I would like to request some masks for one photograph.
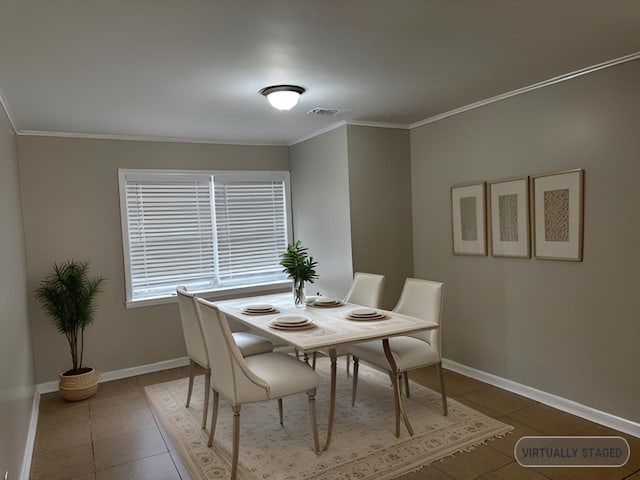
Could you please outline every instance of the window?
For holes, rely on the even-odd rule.
[[[281,254],[286,248],[290,238],[290,212],[288,172],[185,172],[142,170],[120,170],[119,174],[125,269],[126,299],[128,304],[174,296],[176,286],[183,285],[193,292],[209,292],[267,285],[288,281],[279,264]]]

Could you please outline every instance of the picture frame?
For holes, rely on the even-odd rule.
[[[572,261],[583,261],[584,173],[583,168],[565,171],[555,172],[533,176],[531,180],[531,191],[533,207],[533,241],[535,258]]]
[[[458,255],[468,255],[487,256],[487,251],[485,210],[486,212],[486,183],[482,181],[455,185],[451,187],[452,226],[453,238],[453,254]]]
[[[492,181],[488,183],[489,223],[489,231],[492,256],[499,257],[524,258],[530,258],[531,253],[530,244],[530,223],[529,176],[523,176]]]

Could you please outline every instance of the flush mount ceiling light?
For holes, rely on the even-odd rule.
[[[300,95],[307,91],[303,87],[292,85],[277,85],[273,86],[265,87],[258,92],[265,96],[273,107],[279,110],[288,110],[294,107],[297,103]]]

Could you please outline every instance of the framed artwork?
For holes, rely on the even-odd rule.
[[[487,255],[486,237],[485,216],[485,182],[478,182],[451,186],[453,241],[453,253],[457,255]]]
[[[531,183],[533,207],[534,258],[575,261],[582,261],[583,245],[583,225],[584,169],[578,169],[569,171],[549,173],[532,177]]]
[[[530,258],[529,199],[529,176],[520,177],[493,181],[488,183],[489,213],[489,229],[491,241],[491,252],[493,256],[502,257]]]

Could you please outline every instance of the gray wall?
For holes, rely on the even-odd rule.
[[[289,170],[287,147],[272,147],[169,143],[20,136],[18,141],[27,259],[28,288],[31,292],[49,271],[53,263],[72,258],[91,261],[93,273],[105,276],[109,280],[99,298],[96,321],[86,332],[85,363],[104,372],[178,358],[186,355],[177,307],[173,304],[128,309],[124,307],[125,292],[117,168],[191,169],[224,169]],[[30,307],[37,383],[56,380],[58,373],[70,368],[70,358],[66,341],[55,329],[50,320],[30,294]]]
[[[515,97],[414,129],[411,133],[415,275],[440,281],[447,283],[442,344],[447,358],[636,422],[640,421],[638,369],[640,362],[640,300],[638,279],[640,224],[640,134],[640,61],[634,61]],[[585,168],[584,262],[580,263],[531,259],[452,256],[450,185],[467,181],[495,179],[576,168]]]
[[[353,276],[351,245],[349,193],[349,178],[347,148],[347,128],[343,126],[290,147],[291,181],[293,211],[294,237],[302,241],[303,245],[309,248],[309,252],[319,263],[318,268],[319,280],[307,287],[307,294],[314,294],[318,291],[325,295],[341,299],[347,292]]]
[[[392,309],[399,298],[406,277],[412,277],[413,268],[412,241],[411,192],[410,135],[408,130],[349,125],[347,131],[349,179],[349,193],[352,251],[354,271],[384,274],[386,278],[383,299],[383,307]]]
[[[16,137],[5,112],[0,103],[0,426],[0,476],[8,470],[10,474],[9,478],[18,478],[22,465],[35,391],[34,382],[33,350],[31,340],[27,304],[28,291],[24,244],[22,211],[18,178],[18,162],[16,150]]]

